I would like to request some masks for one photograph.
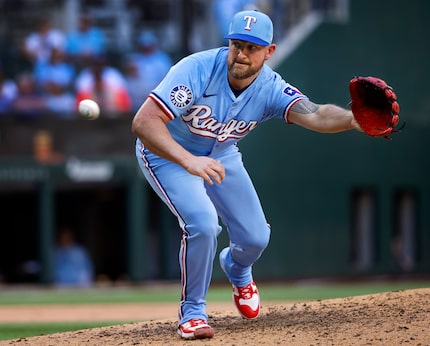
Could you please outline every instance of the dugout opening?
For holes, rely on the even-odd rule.
[[[413,190],[407,190],[400,189],[394,192],[393,222],[394,226],[392,230],[391,240],[392,242],[392,252],[397,268],[403,271],[411,271],[419,260],[420,258],[418,232],[418,223],[419,217],[418,213],[419,207],[419,200],[417,191]]]
[[[369,271],[375,263],[377,255],[377,226],[376,211],[377,205],[376,192],[372,189],[358,189],[351,192],[351,237],[350,248],[351,260],[356,270],[360,272]]]
[[[94,263],[96,280],[114,281],[127,279],[127,261],[126,250],[127,246],[126,193],[126,187],[120,184],[98,185],[72,184],[56,187],[53,193],[53,204],[52,208],[53,230],[51,239],[47,247],[41,246],[40,201],[40,192],[37,184],[22,184],[15,186],[1,187],[0,194],[0,207],[2,211],[2,239],[0,247],[0,282],[9,283],[37,283],[41,281],[41,263],[46,254],[41,254],[41,249],[53,249],[55,245],[58,231],[62,226],[69,226],[75,234],[76,240],[88,250]]]

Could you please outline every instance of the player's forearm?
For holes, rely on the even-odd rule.
[[[305,99],[295,103],[289,111],[288,116],[288,121],[313,131],[324,133],[334,133],[349,130],[355,128],[359,129],[359,128],[355,121],[351,111],[332,104],[316,104],[309,100]]]
[[[353,115],[351,111],[332,104],[326,104],[322,105],[319,105],[318,110],[315,112],[316,126],[315,130],[319,132],[326,133],[335,133],[350,130],[355,128]]]
[[[177,163],[182,166],[186,166],[188,161],[191,160],[193,155],[175,141],[168,130],[166,125],[162,119],[156,116],[152,116],[144,113],[146,110],[141,108],[136,115],[132,123],[132,131],[140,140],[148,150],[157,155],[170,161]]]
[[[191,154],[176,142],[171,136],[169,132],[154,126],[145,126],[147,127],[139,131],[134,132],[148,150],[157,155],[168,160],[179,164],[184,166],[187,159]]]

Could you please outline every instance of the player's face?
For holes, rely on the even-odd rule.
[[[230,78],[238,80],[252,79],[258,74],[264,63],[270,56],[274,48],[273,44],[266,47],[254,44],[249,42],[238,40],[230,40],[229,45],[229,51],[227,61]]]

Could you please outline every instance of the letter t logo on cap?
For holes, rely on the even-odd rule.
[[[248,22],[247,23],[244,29],[250,31],[251,29],[251,25],[252,23],[256,23],[257,22],[257,18],[252,16],[247,15],[244,17],[244,21]]]

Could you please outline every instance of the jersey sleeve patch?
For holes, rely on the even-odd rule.
[[[170,101],[174,107],[181,109],[186,108],[193,100],[193,94],[191,90],[188,86],[181,84],[175,86],[171,89],[169,93],[169,97]]]
[[[283,91],[283,93],[289,96],[302,95],[302,93],[296,88],[290,85],[288,85]]]

